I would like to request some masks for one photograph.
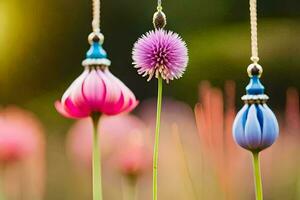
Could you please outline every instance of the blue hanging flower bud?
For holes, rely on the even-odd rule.
[[[246,102],[244,106],[238,113],[235,119],[233,126],[233,136],[237,144],[246,149],[253,152],[258,152],[271,146],[276,140],[279,134],[279,128],[277,120],[274,114],[268,106],[267,107],[266,101],[268,100],[268,96],[264,94],[264,87],[261,83],[259,79],[262,73],[262,69],[260,65],[256,64],[253,64],[248,67],[248,71],[250,78],[250,83],[246,88],[247,94],[241,98]]]

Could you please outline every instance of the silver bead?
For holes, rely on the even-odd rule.
[[[100,42],[98,43],[103,44],[104,40],[104,35],[100,32],[93,32],[88,36],[88,40],[89,44],[92,44],[94,42]]]
[[[262,66],[257,63],[252,63],[254,64],[250,64],[247,69],[248,76],[251,77],[255,76],[255,75],[259,77],[261,77],[262,73],[263,73],[263,69]]]

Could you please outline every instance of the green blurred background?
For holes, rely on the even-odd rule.
[[[64,135],[71,121],[63,120],[56,112],[53,105],[54,101],[60,98],[67,87],[83,70],[81,63],[88,48],[87,37],[91,30],[91,1],[51,0],[0,0],[0,105],[16,104],[33,111],[41,118],[46,127],[51,155],[49,159],[49,167],[48,192],[53,199],[69,199],[67,193],[73,188],[64,183],[58,183],[57,177],[52,177],[58,173],[64,173],[67,168],[67,164],[58,169],[54,167],[57,163],[52,161],[64,161]],[[250,62],[250,47],[249,8],[247,0],[165,0],[163,6],[168,18],[168,24],[167,28],[177,32],[186,40],[190,53],[190,63],[187,71],[182,79],[173,82],[165,87],[165,95],[187,102],[192,108],[198,100],[198,85],[201,80],[210,80],[215,86],[223,86],[225,80],[236,80],[238,96],[242,96],[247,80],[246,68]],[[264,68],[263,81],[271,98],[270,104],[278,111],[283,110],[286,88],[290,86],[300,87],[300,0],[283,1],[277,0],[259,0],[259,49],[261,64]],[[146,79],[139,76],[131,64],[131,48],[139,36],[152,28],[152,16],[155,10],[156,2],[135,0],[120,1],[102,0],[102,14],[101,27],[105,37],[104,47],[107,51],[112,62],[111,71],[131,88],[139,99],[143,100],[156,95],[156,81],[146,83]],[[243,103],[238,100],[239,106]]]
[[[51,0],[29,0],[25,1],[11,0],[0,0],[0,78],[1,104],[11,103],[26,104],[32,101],[45,102],[51,102],[60,97],[64,90],[82,70],[81,64],[88,47],[87,36],[91,31],[91,1]],[[249,62],[250,50],[248,0],[212,0],[208,1],[188,0],[163,1],[165,11],[168,17],[168,28],[181,34],[188,44],[190,52],[190,64],[186,74],[181,80],[172,82],[166,90],[167,94],[188,102],[192,105],[196,102],[196,94],[197,82],[207,78],[217,84],[222,84],[225,79],[235,79],[239,84],[238,88],[241,93],[247,79],[245,70]],[[259,1],[259,42],[261,63],[265,70],[263,80],[271,96],[277,96],[271,101],[276,103],[283,99],[282,93],[287,86],[300,86],[298,77],[300,58],[300,41],[299,12],[300,4],[298,0],[281,1],[276,0]],[[155,80],[147,84],[144,78],[138,76],[131,64],[131,49],[134,43],[139,36],[152,28],[152,15],[155,9],[156,1],[145,1],[130,0],[126,1],[102,1],[102,30],[105,35],[105,47],[113,63],[110,69],[132,89],[140,99],[155,95]],[[49,103],[49,111],[53,109]],[[189,92],[185,93],[187,87]]]

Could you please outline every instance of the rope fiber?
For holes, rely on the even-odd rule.
[[[258,52],[258,41],[257,24],[257,0],[250,0],[250,15],[251,33],[251,45],[252,53],[251,60],[255,63],[257,63],[259,61]]]
[[[101,3],[100,5],[100,0],[92,0],[93,2],[93,17],[92,24],[93,32],[100,32],[100,7]]]

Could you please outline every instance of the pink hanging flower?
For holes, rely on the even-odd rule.
[[[102,47],[101,37],[103,36],[94,35],[93,41],[91,41],[91,47],[87,54],[87,59],[83,61],[83,66],[85,66],[84,72],[74,81],[64,94],[60,102],[59,101],[55,103],[56,108],[63,116],[70,118],[84,118],[89,116],[93,113],[103,113],[107,115],[115,115],[124,112],[129,112],[137,106],[138,102],[132,92],[117,78],[109,71],[108,66],[110,65],[110,61],[106,57],[106,53]]]
[[[0,108],[0,151],[1,177],[1,191],[7,199],[22,199],[22,197],[29,197],[29,199],[43,199],[44,195],[45,183],[45,140],[42,126],[38,119],[31,113],[25,110],[11,106],[6,108]]]
[[[56,102],[55,104],[56,108],[60,113],[66,117],[73,118],[82,118],[90,116],[94,112],[98,112],[103,113],[107,115],[113,115],[118,114],[124,112],[129,112],[137,106],[138,102],[132,92],[117,78],[110,72],[108,68],[102,69],[99,67],[86,67],[84,71],[72,84],[67,90],[63,96],[61,102]]]
[[[182,76],[186,69],[188,62],[188,51],[185,43],[178,34],[171,31],[167,31],[162,29],[157,29],[153,31],[150,31],[144,35],[136,42],[134,46],[132,55],[133,63],[138,70],[138,73],[144,76],[149,75],[148,81],[152,79],[153,75],[157,78],[160,76],[168,82],[169,80],[178,79]]]

